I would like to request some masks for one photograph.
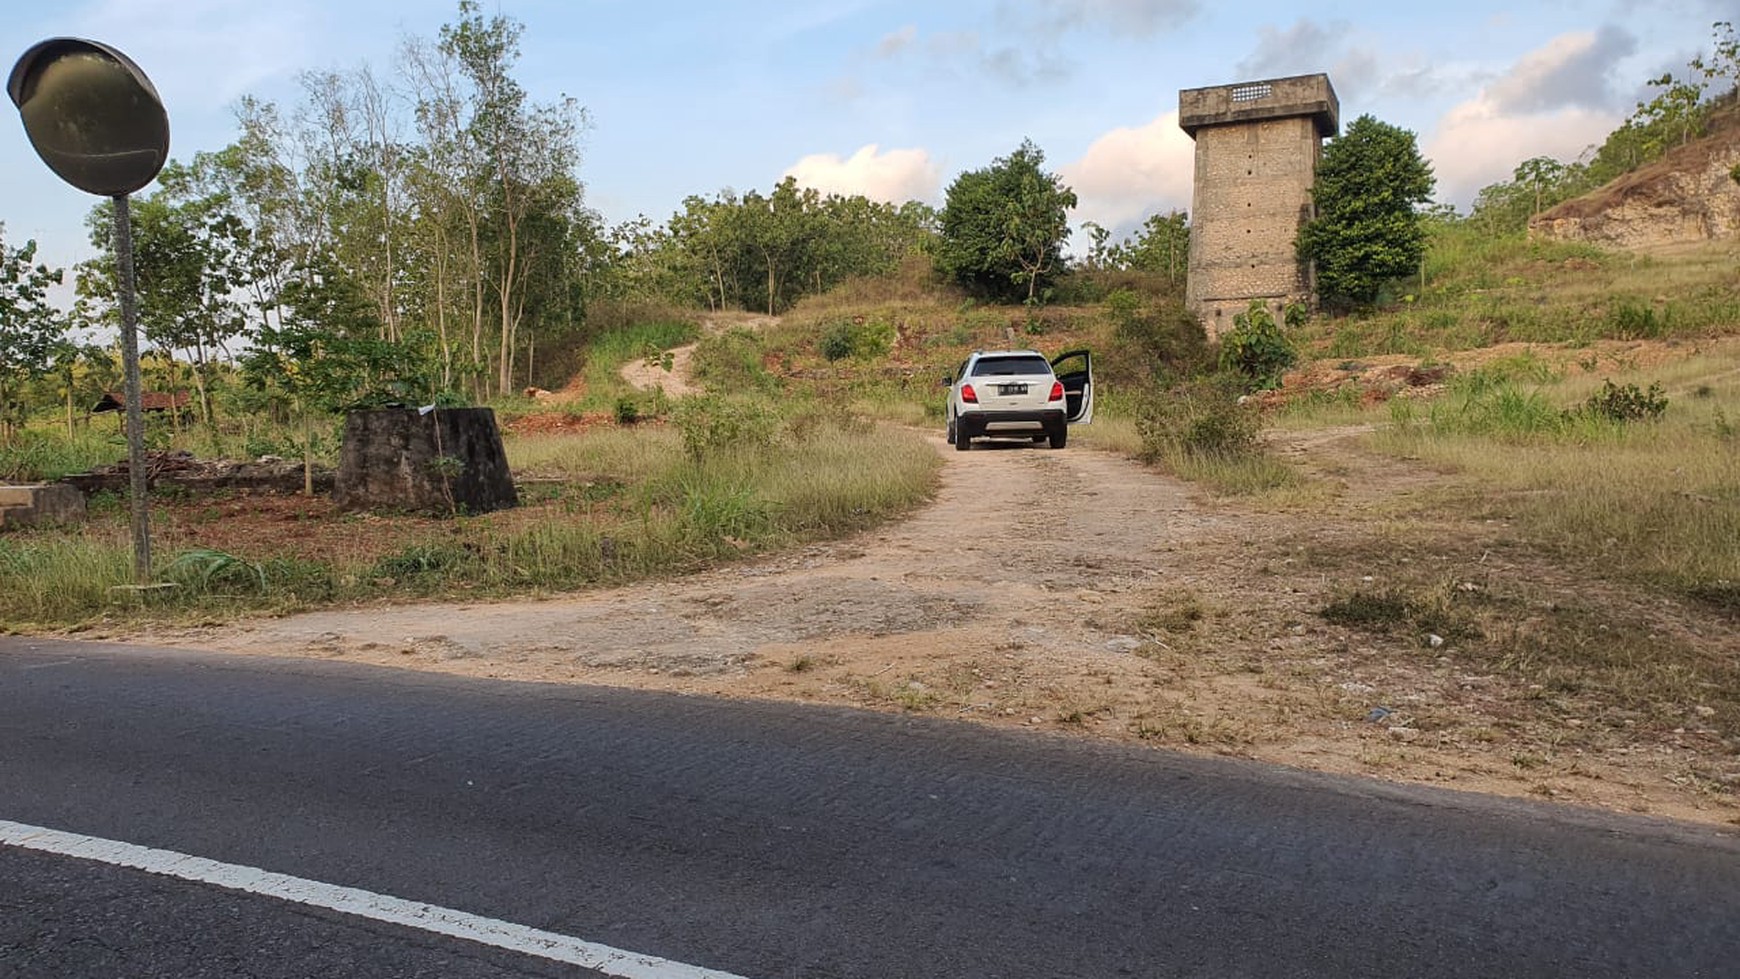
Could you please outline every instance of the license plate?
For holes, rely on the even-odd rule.
[[[999,386],[999,394],[1004,396],[1019,395],[1023,395],[1027,393],[1029,387],[1025,384],[1003,384]]]

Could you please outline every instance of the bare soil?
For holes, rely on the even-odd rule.
[[[257,654],[305,656],[518,680],[615,685],[721,697],[767,698],[942,715],[982,723],[1253,758],[1295,766],[1717,823],[1740,822],[1740,757],[1691,703],[1679,724],[1599,716],[1574,699],[1542,708],[1543,692],[1460,650],[1460,640],[1364,632],[1332,624],[1320,613],[1335,597],[1424,571],[1479,589],[1529,588],[1532,594],[1591,600],[1589,584],[1507,545],[1503,524],[1414,525],[1405,544],[1389,532],[1397,506],[1445,481],[1438,473],[1364,452],[1359,427],[1279,436],[1276,449],[1337,490],[1317,514],[1274,513],[1205,498],[1190,486],[1124,458],[1076,447],[1060,451],[1007,443],[960,454],[933,437],[946,465],[936,502],[902,523],[850,539],[694,575],[548,600],[354,608],[131,636],[144,641]],[[1688,630],[1685,612],[1653,597],[1616,591],[1593,596],[1605,610],[1715,651],[1740,649],[1740,630],[1716,620]]]
[[[662,389],[668,397],[676,398],[699,393],[699,389],[691,382],[691,366],[696,344],[688,344],[669,351],[670,361],[667,368],[663,361],[631,361],[620,369],[620,376],[631,386],[641,390]]]

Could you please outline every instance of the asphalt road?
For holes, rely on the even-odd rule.
[[[0,819],[154,847],[446,907],[747,977],[1458,976],[1733,976],[1740,967],[1740,840],[1714,830],[904,717],[592,688],[495,682],[320,663],[0,637]],[[527,955],[131,869],[0,845],[0,976],[573,976],[593,973]]]

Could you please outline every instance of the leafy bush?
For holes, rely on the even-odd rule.
[[[640,420],[641,414],[638,402],[635,398],[628,396],[622,396],[617,399],[614,406],[614,417],[617,424],[626,426],[635,424]]]
[[[844,322],[839,322],[828,328],[823,335],[819,344],[819,350],[823,357],[831,363],[853,356],[854,346],[851,324]]]
[[[1640,390],[1636,384],[1614,385],[1611,380],[1604,380],[1602,390],[1588,399],[1581,410],[1588,415],[1618,422],[1641,420],[1658,421],[1666,411],[1668,403],[1660,383],[1652,383],[1647,390]]]
[[[1145,398],[1138,406],[1136,422],[1145,461],[1158,461],[1178,453],[1231,456],[1251,453],[1257,451],[1260,420],[1255,408],[1240,402],[1242,379],[1222,374],[1187,383]]]
[[[1253,300],[1246,312],[1234,316],[1234,329],[1221,338],[1220,366],[1224,370],[1235,371],[1245,377],[1253,389],[1262,390],[1280,387],[1282,374],[1297,361],[1297,354],[1270,313],[1261,301]]]
[[[895,329],[890,323],[879,318],[872,319],[860,316],[848,321],[839,321],[830,326],[823,335],[819,345],[820,353],[831,362],[853,357],[872,358],[884,356],[891,350],[895,339]]]
[[[678,401],[672,415],[672,420],[690,457],[698,460],[719,452],[735,448],[765,448],[774,444],[780,425],[779,415],[764,402],[723,396],[709,395],[686,398]]]

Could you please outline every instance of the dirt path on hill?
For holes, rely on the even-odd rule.
[[[937,501],[906,521],[862,536],[696,575],[543,601],[443,604],[327,611],[139,637],[147,641],[249,653],[299,655],[511,679],[608,684],[732,697],[772,698],[908,711],[1249,757],[1306,767],[1720,822],[1740,816],[1732,792],[1707,792],[1707,775],[1688,774],[1699,756],[1620,738],[1566,738],[1567,730],[1517,719],[1511,702],[1528,695],[1426,647],[1422,635],[1379,639],[1329,624],[1318,614],[1330,598],[1382,575],[1383,552],[1326,570],[1312,555],[1340,543],[1363,548],[1388,499],[1422,490],[1440,477],[1357,449],[1360,428],[1278,436],[1276,448],[1302,467],[1351,486],[1314,514],[1260,513],[1206,500],[1189,486],[1127,459],[1078,447],[1062,451],[998,444],[962,454],[932,438],[946,465]]]
[[[700,393],[700,389],[691,382],[691,364],[696,344],[689,344],[669,350],[668,367],[663,359],[652,359],[633,361],[623,366],[618,372],[625,382],[639,390],[662,389],[668,397],[677,398]]]
[[[638,390],[662,389],[668,397],[675,398],[701,393],[701,389],[693,382],[692,363],[697,344],[689,344],[668,350],[668,362],[662,358],[629,362],[618,371],[624,381]],[[755,330],[776,322],[776,318],[739,314],[719,314],[703,321],[702,330],[703,335],[715,334],[734,327]]]

